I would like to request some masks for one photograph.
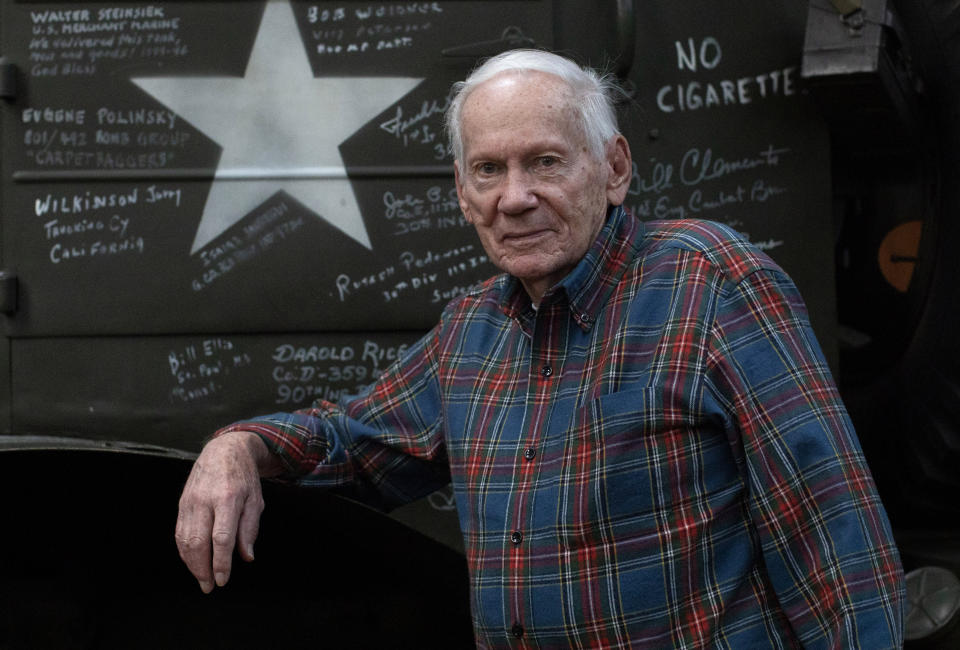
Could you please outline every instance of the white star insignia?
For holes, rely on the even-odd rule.
[[[290,4],[285,0],[268,0],[244,77],[138,77],[131,80],[221,146],[222,153],[190,253],[196,252],[281,189],[285,191],[365,247],[372,247],[337,146],[421,82],[423,78],[371,77],[314,78]]]

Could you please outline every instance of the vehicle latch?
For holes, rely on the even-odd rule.
[[[0,270],[0,313],[8,314],[13,314],[17,308],[18,282],[16,274],[7,270]]]
[[[17,73],[17,68],[15,64],[9,61],[4,57],[0,55],[0,98],[10,100],[16,98],[16,93],[17,85],[16,81]]]

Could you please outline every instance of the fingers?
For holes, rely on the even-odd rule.
[[[259,528],[259,517],[263,509],[263,500],[256,464],[244,445],[236,441],[217,439],[205,448],[192,469],[181,497],[175,535],[180,556],[205,593],[209,593],[215,586],[224,586],[230,578],[233,552],[238,542],[240,555],[248,561],[253,559],[252,550]]]
[[[178,517],[175,535],[180,557],[190,571],[198,581],[203,592],[208,593],[213,590],[214,582],[211,559],[211,538],[210,534],[213,524],[212,510],[200,507],[194,507],[186,498],[181,498],[180,512]],[[184,497],[188,496],[185,490]]]
[[[232,565],[232,555],[235,543],[239,514],[234,503],[216,508],[211,536],[212,548],[212,567],[214,574],[214,579],[217,586],[224,586],[229,579]]]
[[[248,499],[242,512],[238,526],[238,533],[239,553],[245,561],[250,562],[254,560],[254,544],[258,536],[260,517],[264,508],[264,502],[258,489],[257,498]]]
[[[253,547],[259,528],[259,518],[263,508],[263,503],[259,480],[249,485],[245,485],[243,490],[227,497],[215,508],[211,539],[213,552],[212,559],[213,574],[216,585],[222,587],[228,582],[231,572],[233,553],[238,541],[240,555],[249,562],[253,559]]]

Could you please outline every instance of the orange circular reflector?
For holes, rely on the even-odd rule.
[[[905,222],[893,229],[885,236],[878,249],[878,263],[881,271],[887,282],[900,292],[907,292],[918,259],[919,247],[922,230],[922,220]]]

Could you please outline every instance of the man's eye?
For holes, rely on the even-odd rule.
[[[538,163],[540,167],[545,167],[547,168],[555,166],[558,162],[556,158],[552,156],[542,156],[538,158]]]
[[[480,163],[476,168],[478,173],[482,175],[490,175],[495,173],[497,169],[496,165],[493,163]]]

